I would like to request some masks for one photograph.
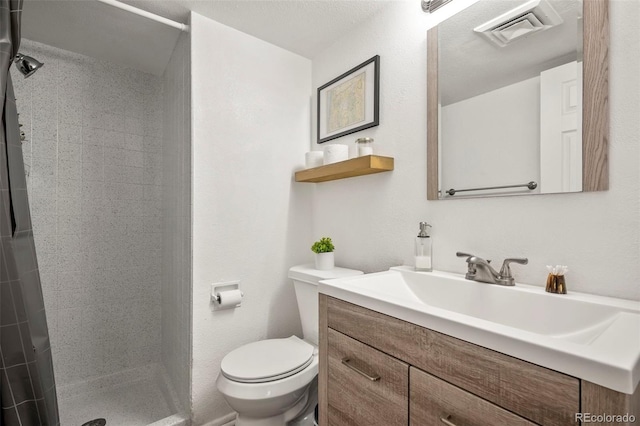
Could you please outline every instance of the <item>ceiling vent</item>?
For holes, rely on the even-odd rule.
[[[563,23],[563,20],[553,7],[545,0],[531,0],[475,28],[474,31],[480,34],[498,46],[503,47],[510,43],[537,32],[543,31]]]

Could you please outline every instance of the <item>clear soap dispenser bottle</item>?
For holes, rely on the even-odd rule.
[[[427,228],[432,226],[425,222],[420,222],[420,231],[415,241],[415,271],[432,271],[432,241],[427,231]]]

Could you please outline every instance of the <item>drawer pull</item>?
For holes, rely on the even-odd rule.
[[[447,426],[457,426],[456,424],[450,421],[451,417],[451,415],[448,415],[446,418],[442,417],[440,419],[441,422]]]
[[[350,358],[346,357],[342,359],[342,364],[353,370],[369,380],[374,382],[380,380],[380,376],[376,374],[374,375],[370,375],[361,370],[350,363]]]

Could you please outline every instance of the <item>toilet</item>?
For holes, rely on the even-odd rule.
[[[228,403],[237,413],[236,426],[282,426],[295,419],[310,407],[313,411],[317,401],[309,401],[310,393],[317,398],[317,392],[310,392],[312,384],[318,372],[318,281],[357,275],[361,275],[362,271],[336,267],[330,270],[315,270],[313,263],[291,267],[288,276],[293,281],[303,330],[303,339],[293,336],[287,338],[262,340],[244,345],[230,352],[223,358],[216,385]]]

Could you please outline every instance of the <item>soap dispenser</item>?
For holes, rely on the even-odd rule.
[[[432,241],[427,232],[427,228],[432,226],[425,222],[420,222],[420,231],[415,241],[415,271],[432,271]]]

